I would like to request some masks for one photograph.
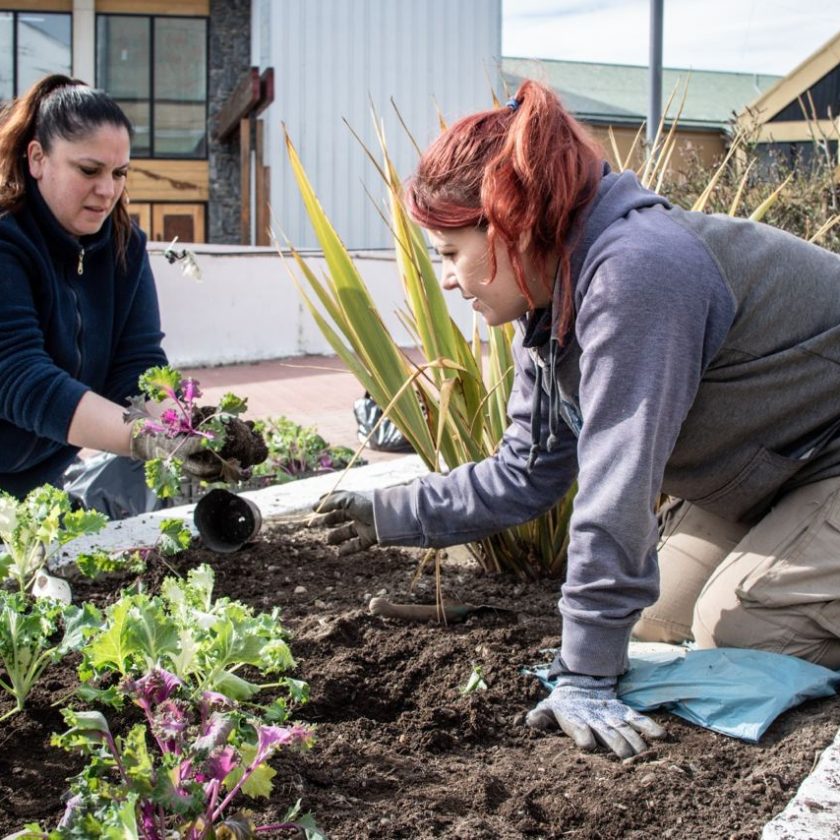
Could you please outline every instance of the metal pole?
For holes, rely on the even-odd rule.
[[[663,0],[650,0],[650,35],[649,58],[649,96],[646,131],[647,151],[651,152],[662,114],[662,52],[663,30]]]

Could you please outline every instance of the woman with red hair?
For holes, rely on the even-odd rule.
[[[595,145],[546,86],[526,80],[506,106],[469,116],[450,126],[423,155],[407,191],[407,206],[442,258],[442,285],[466,297],[491,325],[517,321],[515,385],[508,406],[510,424],[497,452],[485,460],[367,495],[339,492],[327,502],[329,522],[347,522],[331,536],[346,552],[381,544],[443,546],[476,540],[549,510],[577,480],[565,579],[559,604],[562,620],[561,648],[551,668],[556,688],[526,717],[530,726],[559,727],[587,750],[600,743],[625,758],[665,731],[616,697],[617,679],[627,667],[628,639],[693,644],[700,648],[743,647],[794,655],[835,669],[840,668],[840,257],[779,230],[750,221],[684,211],[641,186],[632,172],[612,173]],[[656,513],[661,493],[671,500]]]

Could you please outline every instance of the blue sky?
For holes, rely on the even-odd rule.
[[[665,66],[785,75],[840,30],[840,0],[664,0],[663,62]],[[649,14],[650,0],[503,0],[503,55],[644,65],[648,63]]]

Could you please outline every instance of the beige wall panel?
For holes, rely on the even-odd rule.
[[[702,132],[687,130],[677,131],[677,144],[669,163],[669,170],[679,172],[694,155],[706,166],[710,167],[720,162],[725,153],[725,139],[723,135],[715,132]],[[638,128],[621,126],[612,128],[621,159],[625,160],[633,147]],[[585,126],[603,146],[607,159],[614,168],[617,164],[607,127],[597,126]],[[643,132],[636,144],[633,157],[629,164],[631,168],[638,168],[643,163]]]
[[[807,121],[791,121],[769,122],[762,125],[758,133],[757,140],[761,142],[810,142],[817,139],[837,140],[840,136],[840,119],[833,121],[829,120]]]
[[[132,200],[143,201],[199,201],[206,202],[209,197],[209,175],[208,162],[204,160],[180,160],[134,159],[131,163],[127,184],[127,188]]]
[[[678,136],[678,141],[669,165],[670,170],[679,172],[690,162],[694,159],[698,159],[704,166],[709,168],[717,166],[725,156],[727,147],[724,135],[720,133],[687,131],[679,131]]]
[[[157,0],[96,0],[96,12],[101,13],[113,13],[163,15],[205,16],[209,15],[209,0],[172,0],[172,2],[161,2]]]
[[[0,7],[4,11],[32,11],[55,12],[71,12],[73,7],[73,0],[11,0],[11,2],[0,2]]]
[[[142,231],[146,233],[148,238],[152,239],[152,231],[151,214],[152,208],[151,204],[132,202],[128,206],[128,212],[130,217],[136,222]]]

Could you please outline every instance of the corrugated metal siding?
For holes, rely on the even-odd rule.
[[[377,172],[343,121],[344,117],[370,149],[378,151],[371,114],[371,102],[383,120],[390,151],[401,174],[409,176],[417,156],[391,105],[392,98],[419,145],[424,148],[438,133],[438,107],[448,121],[491,104],[491,84],[497,87],[501,45],[501,0],[254,0],[251,18],[260,29],[260,55],[254,56],[255,65],[275,67],[275,102],[265,113],[268,161],[271,166],[271,201],[276,233],[287,236],[298,248],[316,245],[288,165],[280,124],[285,124],[324,207],[348,247],[353,249],[391,247],[389,232],[364,190],[365,186],[381,203],[385,194]]]

